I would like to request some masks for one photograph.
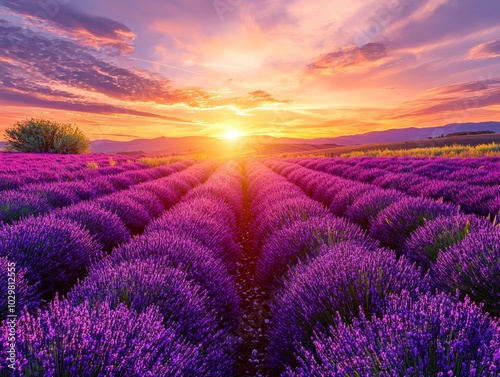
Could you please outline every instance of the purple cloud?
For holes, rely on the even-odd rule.
[[[414,20],[406,24],[401,28],[392,36],[394,48],[422,46],[450,37],[457,38],[468,35],[475,32],[488,29],[497,26],[500,12],[500,2],[488,0],[449,0],[439,6],[431,13],[424,18]]]
[[[0,101],[4,104],[9,104],[18,106],[31,107],[51,108],[52,109],[102,114],[124,114],[143,117],[154,118],[181,123],[192,123],[191,121],[180,118],[165,116],[149,112],[139,111],[118,106],[99,103],[87,102],[71,102],[50,98],[43,98],[36,95],[37,94],[24,93],[0,87]]]
[[[318,71],[323,72],[327,71],[332,72],[340,70],[347,67],[356,66],[367,62],[376,61],[387,56],[387,49],[385,45],[381,43],[369,43],[361,47],[358,47],[351,45],[333,52],[322,55],[312,63],[307,66],[308,70],[312,72]]]
[[[475,81],[441,87],[430,91],[423,98],[405,104],[404,109],[395,112],[395,115],[388,116],[387,119],[396,119],[410,117],[416,117],[440,114],[447,115],[451,113],[465,114],[475,109],[484,108],[492,106],[500,105],[500,78],[491,78],[483,81]]]
[[[500,40],[484,43],[474,47],[470,50],[468,55],[469,59],[484,59],[489,58],[500,57]]]
[[[104,17],[90,15],[83,12],[71,4],[66,0],[3,0],[3,5],[15,12],[39,19],[48,20],[56,25],[59,29],[74,33],[86,41],[89,45],[98,44],[100,48],[104,47],[113,49],[115,53],[129,53],[133,51],[132,42],[133,33],[128,27],[121,23]]]

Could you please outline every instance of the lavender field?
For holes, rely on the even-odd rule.
[[[500,229],[495,222],[500,210],[500,157],[464,158],[377,157],[213,160],[182,159],[153,163],[118,155],[38,155],[3,153],[0,158],[0,264],[1,376],[350,376],[355,377],[500,376]]]

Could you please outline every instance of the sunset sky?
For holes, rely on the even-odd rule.
[[[500,1],[489,0],[98,0],[0,0],[0,128],[27,117],[43,117],[77,124],[93,139],[124,140],[162,136],[265,134],[276,136],[313,138],[354,134],[391,128],[434,126],[458,122],[500,120]]]

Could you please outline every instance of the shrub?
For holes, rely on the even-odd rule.
[[[359,196],[352,204],[348,206],[344,214],[346,218],[358,224],[366,230],[369,226],[369,225],[376,217],[380,212],[392,204],[403,198],[404,194],[399,191],[391,189],[374,189]]]
[[[396,377],[413,376],[439,377],[446,376],[494,377],[499,375],[500,369],[499,363],[500,331],[499,322],[482,313],[481,308],[475,305],[467,299],[462,303],[443,293],[435,295],[424,294],[415,302],[407,292],[398,297],[391,297],[386,313],[380,318],[374,318],[370,321],[363,316],[349,325],[339,321],[337,327],[331,329],[332,335],[319,334],[314,337],[312,350],[303,348],[297,353],[301,366],[284,374],[289,377],[316,376],[332,377],[337,376],[355,377],[360,376],[392,376]]]
[[[440,252],[466,238],[471,232],[475,232],[480,229],[492,228],[492,224],[485,218],[481,218],[474,215],[459,215],[448,217],[439,217],[428,222],[414,231],[406,243],[405,252],[409,259],[418,263],[427,269],[435,262]]]
[[[85,202],[74,206],[60,209],[54,212],[54,216],[71,220],[78,224],[83,228],[89,231],[90,235],[100,244],[104,251],[109,252],[115,247],[120,244],[128,241],[131,237],[131,235],[118,215],[103,209],[95,203],[89,202]]]
[[[289,274],[283,288],[276,296],[271,308],[271,329],[269,333],[271,362],[274,369],[279,370],[294,362],[293,354],[301,344],[306,348],[311,347],[310,339],[314,331],[327,332],[329,327],[334,324],[337,313],[344,322],[350,322],[362,313],[368,317],[381,314],[385,308],[388,295],[397,294],[405,290],[413,292],[415,296],[430,289],[430,279],[413,266],[403,257],[397,260],[393,251],[386,249],[379,249],[351,242],[344,242],[330,247],[324,247],[320,252],[321,256],[312,260],[310,263],[298,266]]]
[[[20,268],[26,268],[25,279],[31,284],[38,283],[38,289],[44,299],[51,299],[56,291],[63,293],[68,291],[78,278],[81,278],[87,267],[93,260],[101,257],[102,253],[87,231],[81,228],[73,222],[66,219],[56,218],[51,215],[38,218],[29,218],[13,225],[7,226],[0,229],[0,256],[4,256],[17,263]]]
[[[175,329],[175,324],[166,328],[162,325],[161,317],[155,307],[149,307],[141,315],[121,305],[113,309],[105,302],[94,306],[86,302],[76,307],[67,302],[56,300],[45,311],[39,310],[36,315],[25,313],[16,320],[17,332],[16,349],[18,358],[15,372],[7,375],[21,376],[161,376],[204,375],[203,359],[198,356],[200,347],[196,345],[189,345]],[[7,344],[8,325],[4,322],[0,335],[1,344]],[[0,353],[2,361],[7,359],[7,347],[3,347]],[[0,372],[6,373],[8,369],[6,361],[1,363]]]
[[[216,312],[220,323],[225,325],[228,330],[234,330],[238,323],[239,309],[239,298],[236,291],[236,283],[233,276],[229,274],[223,262],[215,257],[213,251],[205,247],[200,243],[182,234],[165,230],[160,233],[139,237],[115,250],[111,255],[96,266],[96,268],[110,269],[124,261],[146,260],[153,264],[180,269],[186,273],[188,279],[196,283],[207,292],[210,309]]]
[[[267,239],[263,246],[257,265],[256,274],[260,284],[273,290],[280,282],[287,272],[300,262],[310,258],[317,257],[319,253],[319,249],[324,245],[332,246],[337,243],[345,241],[356,241],[374,244],[374,241],[369,241],[365,233],[355,225],[348,222],[344,219],[331,216],[311,218],[305,221],[299,220],[284,228],[277,231]]]
[[[39,306],[40,302],[40,296],[37,292],[36,285],[39,283],[30,284],[25,278],[26,269],[17,267],[14,261],[6,257],[0,257],[0,275],[4,280],[3,284],[0,285],[0,321],[5,319],[8,313],[8,289],[11,284],[7,284],[7,277],[11,277],[10,273],[15,273],[15,285],[15,294],[16,298],[15,307],[16,312],[26,307],[29,311]]]
[[[179,269],[146,260],[134,260],[123,262],[108,269],[95,269],[69,293],[67,297],[72,303],[77,304],[87,301],[94,306],[106,301],[113,309],[123,304],[138,312],[144,312],[152,305],[156,305],[163,317],[163,324],[175,323],[176,333],[182,335],[193,345],[201,344],[203,352],[207,354],[207,363],[215,370],[220,370],[222,375],[232,375],[227,370],[231,368],[234,339],[223,330],[219,330],[215,312],[210,310],[206,291],[189,279],[187,274]]]
[[[16,191],[8,191],[2,193],[2,198],[0,202],[0,221],[7,223],[11,223],[14,221],[30,215],[39,215],[52,209],[52,207],[48,202],[46,198],[30,195]]]
[[[59,123],[48,120],[31,118],[23,121],[17,122],[12,126],[5,130],[5,135],[9,149],[20,152],[48,153],[65,154],[78,154],[86,152],[90,147],[90,141],[77,127],[70,124]]]
[[[383,245],[391,247],[397,250],[401,250],[404,246],[411,233],[428,221],[441,216],[451,216],[458,213],[458,208],[452,205],[429,199],[421,198],[407,197],[393,204],[378,214],[377,218],[373,222],[370,231],[370,235],[376,239],[380,240]]]
[[[463,293],[468,295],[474,300],[485,304],[486,308],[496,315],[500,315],[500,228],[493,228],[481,230],[471,234],[460,242],[447,249],[444,253],[439,253],[436,263],[433,267],[432,275],[439,284],[453,292],[457,289]]]

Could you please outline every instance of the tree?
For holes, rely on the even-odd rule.
[[[12,126],[5,130],[5,135],[7,142],[7,149],[21,152],[44,153],[67,154],[80,154],[86,152],[90,147],[90,141],[86,135],[75,125],[56,122],[44,119],[38,119],[32,118],[26,120],[17,122]]]

